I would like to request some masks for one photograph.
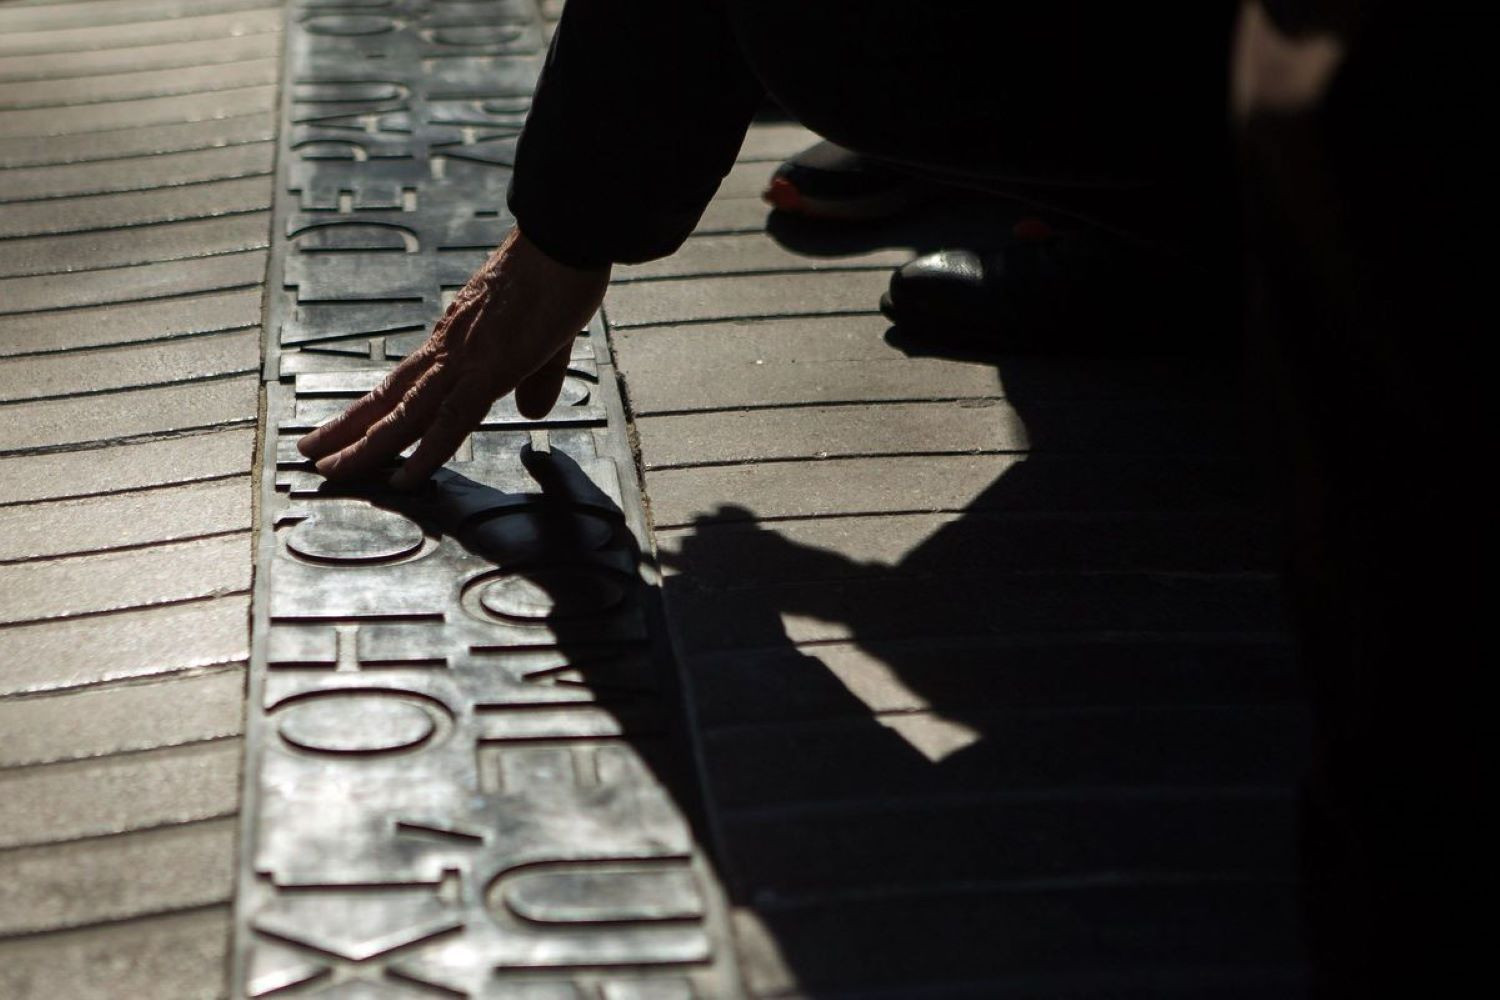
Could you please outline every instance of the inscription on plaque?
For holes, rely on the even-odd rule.
[[[326,483],[296,451],[296,438],[342,410],[419,345],[451,296],[509,229],[504,189],[548,32],[535,0],[294,0],[289,7],[286,93],[267,329],[265,478],[235,973],[240,995],[342,998],[465,997],[517,1000],[634,1000],[737,995],[721,933],[720,891],[684,816],[685,768],[668,661],[650,625],[655,579],[602,321],[578,333],[561,399],[547,417],[530,421],[502,400],[428,487],[411,493]]]

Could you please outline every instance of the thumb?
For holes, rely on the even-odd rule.
[[[516,406],[521,415],[529,419],[539,419],[547,415],[559,397],[571,354],[572,342],[570,337],[568,342],[530,375],[520,382],[515,391]]]

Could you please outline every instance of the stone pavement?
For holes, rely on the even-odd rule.
[[[20,998],[207,996],[223,992],[229,943],[252,561],[252,478],[259,392],[260,308],[269,236],[282,11],[274,1],[115,2],[0,4],[0,896],[0,996]]]
[[[539,56],[560,3],[364,0],[7,0],[0,21],[0,997],[258,996],[587,998],[781,996],[1286,997],[1298,994],[1292,801],[1306,726],[1279,614],[1265,527],[1254,513],[1226,374],[1207,361],[1114,361],[939,356],[903,341],[873,309],[890,269],[937,238],[1003,232],[1010,210],[955,202],[921,219],[841,230],[773,222],[756,194],[775,163],[813,139],[796,124],[758,121],[698,231],[674,258],[617,271],[601,320],[580,334],[562,404],[543,422],[498,405],[434,488],[417,497],[324,487],[290,445],[403,356],[506,225],[503,183]]]

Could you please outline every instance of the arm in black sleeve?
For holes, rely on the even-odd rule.
[[[718,0],[568,0],[553,39],[518,150],[507,202],[525,236],[552,258],[578,267],[643,261],[669,255],[687,238],[732,163],[763,91],[743,58]]]

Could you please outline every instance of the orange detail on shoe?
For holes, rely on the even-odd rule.
[[[1029,217],[1016,222],[1012,229],[1012,234],[1015,239],[1027,242],[1038,242],[1048,240],[1054,235],[1054,231],[1050,225],[1038,218]]]
[[[799,191],[789,180],[783,177],[774,177],[762,195],[764,200],[778,210],[789,212],[804,212],[806,208]]]

